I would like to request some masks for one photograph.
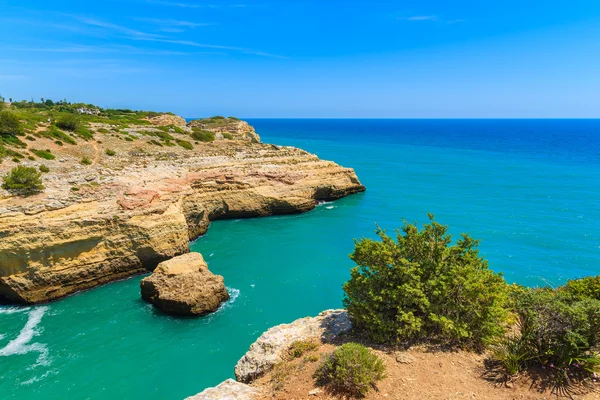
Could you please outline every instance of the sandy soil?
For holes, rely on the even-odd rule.
[[[421,348],[414,348],[403,353],[404,362],[397,362],[397,353],[375,350],[373,351],[385,361],[387,377],[377,385],[377,390],[373,390],[364,398],[368,400],[383,399],[485,399],[493,400],[516,399],[531,400],[569,398],[569,395],[558,395],[533,383],[532,377],[522,376],[507,384],[494,382],[488,379],[484,365],[485,356],[467,352],[434,352]],[[316,385],[313,375],[320,361],[311,361],[304,358],[300,358],[279,365],[275,370],[257,381],[254,385],[263,388],[266,395],[262,399],[296,400],[301,399],[343,399]],[[571,394],[572,399],[587,400],[600,399],[600,392],[587,390],[583,393]],[[308,354],[316,354],[320,360],[328,353],[334,350],[336,346],[329,344],[322,344],[317,351]]]

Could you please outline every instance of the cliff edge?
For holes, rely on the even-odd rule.
[[[24,158],[0,163],[0,175],[4,175],[17,164],[37,168],[43,164],[51,171],[43,175],[45,191],[30,197],[16,197],[0,189],[0,300],[11,303],[39,303],[57,299],[81,290],[154,269],[158,263],[189,251],[189,242],[206,232],[210,222],[218,219],[254,217],[305,212],[315,208],[315,201],[336,199],[365,190],[353,170],[319,158],[300,149],[260,143],[258,137],[246,122],[231,119],[225,124],[219,119],[212,127],[202,123],[181,128],[173,124],[175,118],[154,118],[153,124],[169,123],[169,126],[141,125],[116,126],[100,122],[90,122],[91,135],[73,145],[56,140],[57,133],[47,136],[43,122],[31,132],[32,146],[52,154],[53,159]],[[216,136],[205,140],[201,133],[208,130]],[[227,131],[229,125],[236,127]]]

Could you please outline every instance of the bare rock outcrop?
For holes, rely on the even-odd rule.
[[[162,114],[148,119],[149,122],[156,126],[166,126],[171,125],[175,126],[182,127],[186,126],[186,122],[185,119],[179,116],[171,114]]]
[[[165,313],[176,315],[191,316],[201,316],[216,311],[221,303],[229,299],[229,295],[225,287],[223,277],[210,272],[206,263],[200,253],[188,253],[160,263],[151,275],[141,280],[140,285],[142,298],[153,304]]]
[[[249,351],[240,359],[235,367],[235,376],[239,382],[250,383],[273,368],[280,361],[291,344],[296,341],[317,337],[324,341],[330,340],[342,333],[351,329],[352,325],[346,310],[327,310],[312,318],[308,317],[296,320],[290,324],[279,325],[269,329],[258,338],[250,347]]]
[[[240,120],[236,118],[230,117],[226,118],[222,117],[211,117],[213,118],[208,118],[190,121],[187,126],[191,128],[198,128],[204,130],[209,131],[221,136],[230,135],[232,139],[239,140],[247,140],[255,142],[260,142],[260,138],[253,127],[245,121]]]
[[[51,171],[43,175],[45,191],[26,198],[14,197],[0,189],[0,300],[12,303],[39,303],[57,299],[78,291],[137,274],[153,270],[159,263],[189,251],[189,242],[206,232],[211,221],[220,219],[254,217],[305,212],[313,209],[317,201],[330,201],[365,190],[352,169],[345,168],[297,148],[242,141],[226,140],[194,144],[192,151],[178,146],[157,146],[151,142],[157,137],[143,135],[132,141],[123,140],[124,134],[96,133],[99,140],[81,141],[75,146],[57,146],[51,138],[36,138],[36,147],[52,149],[57,159],[42,161]],[[13,164],[5,160],[0,166],[0,176],[11,170]],[[38,168],[40,161],[22,160],[21,165]],[[169,132],[175,139],[185,140],[189,135]],[[84,155],[93,163],[84,167],[80,161]],[[115,150],[116,155],[106,155],[105,149]]]
[[[212,388],[209,388],[198,394],[187,398],[184,400],[254,400],[258,399],[262,392],[258,389],[243,383],[237,382],[232,379],[228,379],[217,386]]]

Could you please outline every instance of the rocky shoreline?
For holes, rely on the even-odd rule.
[[[335,339],[339,335],[351,330],[352,324],[346,310],[325,310],[317,316],[298,319],[289,324],[282,324],[271,328],[262,334],[251,346],[249,350],[238,362],[235,367],[236,380],[228,379],[215,387],[206,389],[197,395],[189,397],[185,400],[217,400],[221,399],[240,400],[254,400],[265,394],[259,387],[251,386],[252,382],[268,372],[285,358],[285,353],[294,342],[312,339],[316,339],[326,343]]]
[[[58,299],[81,290],[152,270],[161,262],[189,251],[189,242],[206,232],[211,221],[222,219],[255,217],[306,212],[313,209],[317,201],[330,201],[365,190],[353,170],[319,158],[300,149],[260,143],[258,137],[247,123],[240,121],[230,135],[219,129],[217,140],[209,143],[196,142],[193,148],[153,146],[141,133],[148,126],[128,128],[128,137],[140,136],[135,140],[124,140],[116,134],[96,134],[93,139],[74,146],[58,146],[50,139],[38,138],[35,146],[50,149],[56,156],[55,160],[42,160],[52,171],[44,176],[45,192],[23,199],[0,192],[0,301],[11,303],[40,303]],[[0,164],[0,174],[4,175],[13,165],[7,162]],[[23,160],[20,165],[37,167],[43,162]],[[81,165],[82,155],[92,161],[92,165]],[[179,134],[171,129],[170,134],[177,139]],[[107,149],[115,151],[117,155],[108,155]],[[97,124],[98,133],[106,129]],[[224,133],[233,139],[224,141]]]

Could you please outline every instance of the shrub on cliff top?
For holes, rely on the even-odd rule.
[[[191,150],[193,149],[193,145],[188,141],[182,140],[177,139],[176,142],[179,146],[183,147],[184,149]]]
[[[14,194],[24,196],[32,195],[41,191],[44,189],[41,178],[41,173],[36,170],[35,168],[19,166],[12,169],[8,174],[3,177],[3,181],[2,188]]]
[[[598,276],[572,280],[568,281],[563,290],[578,299],[582,299],[589,298],[593,299],[600,300],[600,274]]]
[[[324,360],[315,373],[315,378],[322,384],[331,384],[331,387],[334,391],[353,396],[361,397],[368,393],[370,389],[374,387],[377,382],[385,377],[385,366],[382,361],[365,346],[355,343],[346,343],[338,348]]]
[[[7,137],[11,136],[13,137],[24,133],[24,129],[22,124],[17,116],[13,113],[9,111],[0,111],[0,137]]]
[[[211,142],[215,140],[215,135],[214,133],[209,131],[203,130],[197,128],[193,128],[192,137],[195,140],[205,142]]]
[[[379,228],[377,234],[381,240],[364,239],[355,242],[355,248],[351,258],[359,265],[351,270],[351,278],[343,287],[345,294],[344,303],[357,328],[365,330],[372,339],[378,342],[401,342],[426,339],[471,348],[481,349],[487,341],[503,333],[503,325],[508,313],[504,307],[507,296],[507,286],[502,276],[489,270],[486,261],[480,257],[477,248],[478,242],[466,234],[452,246],[447,227],[435,222],[433,216],[429,214],[430,222],[420,230],[416,225],[406,223],[398,233],[396,242]]]
[[[58,128],[73,132],[74,132],[79,128],[81,124],[79,118],[76,116],[72,114],[66,114],[61,117],[56,121],[56,125]]]
[[[593,377],[595,373],[600,373],[600,300],[578,292],[576,296],[569,292],[569,286],[586,285],[595,278],[581,280],[570,281],[566,286],[555,289],[547,288],[525,289],[514,293],[514,311],[518,317],[517,334],[513,337],[500,340],[493,348],[492,359],[502,364],[509,374],[515,374],[521,370],[533,367],[543,367],[558,387]]]

